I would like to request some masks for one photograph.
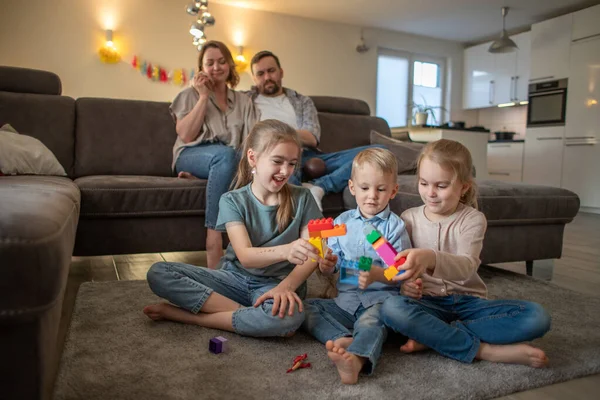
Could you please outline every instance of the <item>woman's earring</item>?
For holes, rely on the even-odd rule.
[[[256,169],[254,166],[251,171],[252,175],[255,175],[256,173]]]

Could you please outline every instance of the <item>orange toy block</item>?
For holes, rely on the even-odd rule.
[[[320,232],[326,230],[330,230],[334,228],[333,222],[333,218],[324,218],[322,219],[316,219],[310,220],[308,224],[308,228],[309,232],[319,231]]]
[[[334,237],[339,236],[343,236],[347,234],[347,229],[345,224],[340,224],[342,225],[336,225],[333,229],[321,231],[321,237],[324,238]]]
[[[392,278],[398,274],[398,270],[395,267],[391,266],[384,270],[384,275],[388,281],[392,280]]]
[[[382,237],[380,238],[372,244],[372,247],[376,250],[383,245],[387,241]]]

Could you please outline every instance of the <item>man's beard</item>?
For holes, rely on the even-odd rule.
[[[271,95],[275,94],[279,92],[281,88],[281,86],[277,84],[277,82],[270,80],[266,81],[262,88],[263,94],[267,95]],[[267,84],[272,84],[272,87],[267,88]]]

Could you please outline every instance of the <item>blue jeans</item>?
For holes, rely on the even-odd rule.
[[[368,148],[376,147],[385,148],[385,146],[379,145],[374,145],[370,146],[364,146],[332,153],[319,153],[313,149],[307,148],[303,149],[302,160],[303,164],[311,158],[318,158],[323,160],[326,165],[326,174],[323,176],[314,180],[312,184],[320,187],[327,193],[338,193],[343,191],[347,185],[351,176],[352,166],[352,162],[355,156],[361,151]],[[290,184],[301,185],[302,175],[301,167],[289,180]]]
[[[387,329],[384,325],[380,315],[381,304],[377,304],[367,308],[360,306],[353,316],[338,306],[333,299],[309,299],[304,302],[306,318],[302,327],[318,340],[323,343],[343,337],[353,337],[353,342],[346,350],[351,353],[368,359],[363,368],[363,373],[372,374],[375,368],[376,363],[381,353],[381,348],[387,337]]]
[[[205,143],[192,147],[188,147],[183,149],[176,161],[175,168],[176,172],[186,171],[198,178],[203,179],[207,179],[205,217],[205,226],[210,229],[214,229],[216,225],[218,214],[218,206],[221,195],[227,192],[237,169],[238,163],[237,152],[232,148],[221,143]]]
[[[269,299],[256,308],[252,306],[257,298],[280,283],[280,279],[272,277],[260,277],[241,272],[237,267],[229,262],[224,261],[221,269],[216,270],[179,263],[169,262],[158,262],[152,265],[147,274],[147,278],[150,288],[156,295],[165,299],[177,306],[195,314],[199,313],[211,293],[216,292],[244,306],[233,313],[232,324],[235,332],[242,335],[258,337],[285,336],[297,330],[304,321],[305,314],[297,311],[291,316],[286,314],[284,318],[272,315],[273,300]],[[306,293],[306,285],[301,285],[297,292],[302,299]]]
[[[478,352],[481,342],[492,344],[508,344],[529,341],[542,336],[550,329],[551,318],[541,305],[531,302],[515,300],[489,300],[467,295],[451,295],[449,296],[425,296],[420,300],[399,296],[388,298],[383,304],[381,313],[384,323],[392,329],[450,358],[467,363],[472,362]]]

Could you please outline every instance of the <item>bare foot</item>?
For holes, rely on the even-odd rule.
[[[340,348],[342,348],[347,349],[353,341],[353,338],[351,337],[342,337],[337,339],[333,342],[333,346]]]
[[[405,344],[400,347],[400,351],[404,353],[410,353],[422,351],[427,349],[427,346],[424,345],[412,339],[408,339],[408,340]]]
[[[182,172],[179,172],[177,177],[179,178],[186,179],[199,179],[190,173],[185,171],[180,171]]]
[[[479,350],[476,356],[479,359],[495,362],[519,364],[525,365],[536,368],[542,368],[548,366],[549,360],[543,350],[526,344],[498,345],[493,345],[486,343],[481,343]]]
[[[166,310],[165,311],[165,307],[169,306],[168,304],[164,303],[157,303],[159,304],[154,304],[146,306],[143,310],[144,314],[148,316],[151,319],[156,321],[163,320],[165,319],[164,315]]]
[[[357,383],[359,374],[364,364],[365,359],[348,352],[343,348],[333,346],[333,342],[329,341],[325,344],[328,351],[328,356],[335,364],[343,384],[353,384]]]

